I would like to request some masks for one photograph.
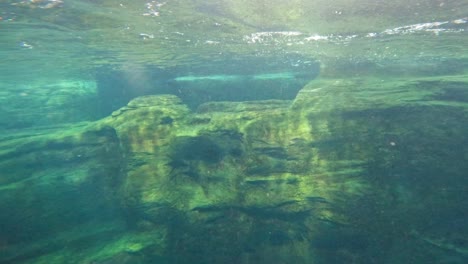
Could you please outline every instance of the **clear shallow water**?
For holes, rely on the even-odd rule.
[[[467,52],[463,43],[466,26],[465,2],[437,3],[430,1],[416,3],[396,2],[392,5],[383,3],[368,3],[364,1],[338,1],[333,5],[323,4],[319,1],[312,3],[298,2],[287,6],[280,1],[276,2],[232,3],[224,1],[199,2],[193,1],[189,3],[182,1],[158,2],[135,1],[131,3],[95,3],[87,1],[40,1],[29,3],[25,1],[3,1],[2,6],[2,56],[4,60],[2,73],[12,71],[4,77],[19,74],[33,78],[45,75],[82,74],[92,74],[96,67],[111,64],[118,67],[146,64],[168,67],[184,64],[192,65],[203,64],[207,61],[222,60],[236,55],[271,56],[298,52],[313,59],[321,60],[325,64],[335,60],[343,61],[350,60],[350,64],[361,61],[379,62],[424,59],[458,58]],[[264,8],[254,16],[251,11]],[[51,3],[55,4],[46,8]]]
[[[50,0],[27,1],[11,0],[0,2],[0,223],[0,263],[464,263],[468,260],[466,182],[468,144],[466,140],[467,65],[467,1],[290,1],[116,1]]]

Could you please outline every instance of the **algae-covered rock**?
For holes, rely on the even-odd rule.
[[[201,105],[198,113],[191,114],[174,99],[173,105],[167,103],[168,96],[156,96],[137,99],[129,103],[127,107],[115,112],[112,118],[105,121],[111,126],[115,126],[127,151],[127,177],[125,181],[125,207],[130,213],[130,219],[137,227],[147,220],[152,226],[164,225],[169,227],[168,254],[173,255],[180,245],[202,252],[207,252],[208,248],[225,251],[225,261],[234,261],[241,254],[249,255],[249,249],[255,245],[245,245],[249,239],[257,239],[267,253],[269,247],[284,246],[290,248],[290,243],[297,243],[303,248],[304,234],[312,231],[320,221],[345,222],[349,221],[339,211],[346,200],[352,201],[363,195],[370,187],[360,177],[362,172],[362,163],[350,153],[348,157],[329,161],[313,148],[312,138],[307,118],[303,120],[293,112],[290,101],[274,101],[238,103],[219,102]],[[231,242],[237,246],[232,248],[214,249],[215,245],[227,242],[221,232],[240,232],[242,236]],[[213,236],[202,245],[195,245],[189,241],[206,240],[204,232],[208,227]],[[174,121],[170,124],[161,121],[163,117],[169,117]],[[161,103],[148,104],[151,98],[154,102],[161,98]],[[183,255],[179,259],[193,258],[190,254]],[[139,131],[137,136],[129,137],[133,131]],[[335,163],[341,163],[340,167],[331,166]],[[281,232],[286,227],[292,232]],[[266,224],[272,231],[263,228]],[[206,261],[214,261],[207,256]]]
[[[7,229],[2,229],[8,254],[1,260],[26,262],[33,255],[45,263],[52,259],[63,260],[67,254],[77,256],[61,246],[43,247],[47,241],[63,241],[66,236],[72,248],[97,236],[97,242],[84,247],[85,257],[72,263],[158,263],[283,263],[364,263],[371,258],[381,263],[399,262],[410,257],[421,263],[431,258],[444,261],[452,255],[456,261],[465,257],[464,228],[454,233],[450,226],[462,223],[466,218],[460,207],[466,207],[462,186],[466,185],[467,143],[465,139],[468,117],[463,77],[443,77],[406,80],[357,79],[336,80],[320,79],[303,88],[294,101],[212,102],[200,105],[197,112],[192,112],[174,95],[140,96],[106,118],[91,124],[46,129],[2,137],[0,154],[2,210],[10,213],[0,215]],[[64,235],[63,229],[88,223],[86,232],[79,235],[73,231]],[[34,246],[28,243],[23,225],[35,231]],[[40,222],[27,218],[24,212],[40,217]],[[19,230],[14,237],[7,230]],[[46,235],[51,235],[50,240],[40,240]],[[23,243],[29,246],[18,250]],[[427,255],[431,247],[436,249]]]
[[[24,262],[31,258],[59,250],[66,244],[75,244],[79,241],[92,241],[93,237],[121,230],[122,220],[119,208],[120,204],[119,191],[123,179],[122,168],[122,157],[118,139],[114,129],[106,126],[101,127],[87,124],[64,126],[62,127],[36,129],[17,134],[3,135],[0,141],[1,148],[0,155],[1,186],[0,191],[0,219],[1,223],[0,236],[5,244],[1,259],[4,263]],[[100,229],[106,224],[110,229],[102,233]],[[64,237],[65,230],[71,231]]]

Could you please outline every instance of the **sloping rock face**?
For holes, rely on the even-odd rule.
[[[4,227],[0,246],[10,253],[2,261],[33,263],[50,263],[51,259],[74,263],[402,263],[410,259],[414,263],[428,263],[434,260],[461,263],[466,259],[466,228],[450,229],[467,219],[465,194],[468,145],[465,138],[468,118],[465,89],[467,81],[462,78],[449,77],[436,79],[388,80],[373,79],[317,80],[302,89],[294,101],[215,102],[202,105],[193,113],[174,95],[146,96],[137,98],[110,116],[92,124],[11,137],[2,140],[0,206]],[[89,227],[76,232],[63,230],[82,225]],[[57,246],[67,236],[69,248]],[[55,246],[45,247],[46,242],[55,241]],[[17,230],[18,237],[12,236],[11,230]],[[81,255],[72,250],[81,247]],[[33,231],[34,237],[27,237]]]
[[[97,90],[95,81],[86,81],[85,80],[70,80],[54,83],[49,83],[44,81],[32,82],[31,84],[5,83],[0,83],[0,129],[22,129],[33,128],[39,126],[48,126],[95,120],[99,117],[100,107],[96,105]]]
[[[123,180],[121,166],[123,161],[117,136],[115,130],[110,127],[97,127],[83,124],[59,128],[37,129],[22,133],[16,133],[10,136],[2,136],[0,156],[0,207],[1,213],[0,242],[2,249],[1,263],[20,263],[30,258],[34,259],[41,255],[56,251],[69,242],[76,246],[94,240],[88,236],[103,234],[121,226],[118,192]]]

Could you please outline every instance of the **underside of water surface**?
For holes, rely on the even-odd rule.
[[[381,1],[359,0],[268,0],[241,1],[215,0],[119,1],[62,0],[4,0],[0,7],[0,263],[138,264],[167,263],[311,264],[360,263],[464,264],[468,262],[468,30],[468,2],[460,0]]]

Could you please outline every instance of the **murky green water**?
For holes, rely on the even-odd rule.
[[[352,0],[281,1],[173,0],[162,1],[8,0],[0,1],[0,263],[378,263],[468,263],[468,167],[468,44],[468,2],[460,0],[382,1]]]

